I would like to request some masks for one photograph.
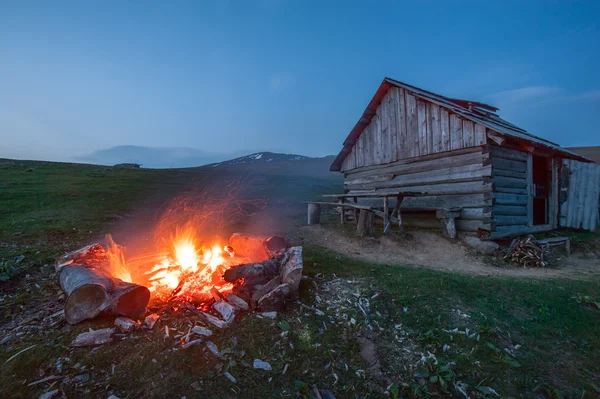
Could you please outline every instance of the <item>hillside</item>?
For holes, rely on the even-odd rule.
[[[137,163],[146,168],[175,168],[194,167],[222,161],[241,154],[219,154],[206,152],[198,149],[185,147],[151,147],[128,145],[123,145],[100,150],[87,155],[75,158],[75,161],[80,162],[105,165],[113,165],[121,163]]]
[[[106,165],[112,165],[124,163],[136,163],[145,168],[191,168],[206,167],[224,169],[234,167],[237,171],[248,170],[266,172],[280,171],[285,173],[289,171],[304,176],[330,176],[329,167],[334,157],[330,156],[319,158],[314,158],[296,154],[290,154],[267,152],[258,152],[247,155],[238,153],[223,154],[209,153],[198,149],[183,147],[174,147],[168,148],[125,145],[96,151],[88,155],[75,158],[76,162]]]

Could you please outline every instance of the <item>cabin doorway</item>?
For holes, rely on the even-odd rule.
[[[552,159],[548,157],[533,155],[532,158],[532,185],[533,219],[533,225],[542,225],[549,224],[550,222],[549,208],[552,191]]]

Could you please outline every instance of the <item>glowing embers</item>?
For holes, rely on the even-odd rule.
[[[238,264],[234,260],[235,253],[229,248],[223,248],[220,244],[206,245],[199,246],[194,238],[194,232],[190,230],[177,235],[172,241],[170,254],[164,256],[150,271],[146,273],[149,277],[149,288],[157,297],[181,295],[187,300],[202,300],[209,296],[210,289],[214,286],[223,291],[230,291],[233,286],[222,279],[223,272],[233,264]]]

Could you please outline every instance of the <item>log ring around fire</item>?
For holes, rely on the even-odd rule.
[[[140,285],[125,282],[108,276],[98,269],[91,269],[81,265],[72,264],[59,269],[59,284],[68,296],[64,308],[66,321],[70,324],[76,324],[84,320],[94,318],[103,311],[107,310],[111,313],[131,317],[136,317],[144,313],[150,298],[150,292],[147,288]]]

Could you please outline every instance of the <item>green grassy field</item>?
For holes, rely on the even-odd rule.
[[[189,316],[174,315],[151,331],[139,331],[97,350],[70,347],[71,340],[83,330],[112,326],[112,319],[100,319],[74,326],[55,323],[51,317],[62,305],[51,265],[54,257],[108,231],[143,201],[166,198],[195,184],[210,184],[235,177],[235,171],[181,171],[119,169],[94,166],[2,160],[0,164],[0,258],[7,281],[0,282],[0,338],[12,337],[0,346],[0,384],[4,397],[37,397],[47,390],[58,389],[68,397],[106,397],[112,393],[120,397],[313,397],[311,386],[332,390],[337,398],[372,397],[439,397],[592,398],[600,396],[600,310],[593,304],[600,301],[600,281],[528,280],[476,277],[404,267],[363,263],[320,247],[304,247],[305,276],[301,286],[301,303],[322,310],[322,314],[293,303],[273,321],[250,314],[239,316],[229,329],[215,332],[211,340],[222,350],[219,359],[208,352],[203,345],[177,351],[176,331],[187,332]],[[271,202],[295,210],[286,214],[292,227],[302,223],[304,206],[297,202],[340,189],[339,181],[286,174],[256,174],[243,177],[252,183],[242,194],[250,197],[267,194]],[[253,370],[253,359],[268,360],[273,371]],[[225,370],[238,378],[235,384],[224,377]],[[174,328],[169,339],[164,337],[164,326]],[[46,377],[55,377],[39,384],[27,385]],[[32,345],[36,346],[10,359]]]

